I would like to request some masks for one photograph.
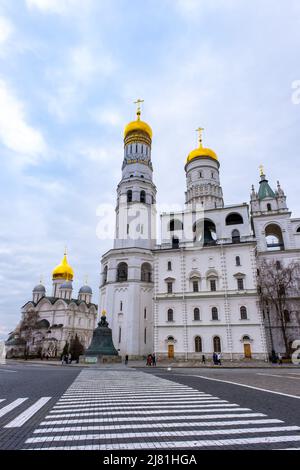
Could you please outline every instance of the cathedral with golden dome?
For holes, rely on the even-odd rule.
[[[300,258],[300,219],[292,219],[286,204],[286,198],[279,184],[276,190],[272,191],[262,169],[259,192],[252,190],[250,203],[225,204],[220,179],[220,159],[213,150],[203,145],[203,128],[198,128],[199,139],[197,147],[182,158],[186,179],[185,200],[181,211],[157,215],[156,194],[151,157],[153,136],[151,127],[141,119],[141,100],[137,100],[137,117],[125,127],[122,173],[117,189],[115,238],[113,248],[102,256],[101,264],[100,309],[105,309],[113,334],[114,345],[122,355],[136,360],[154,352],[159,359],[182,360],[202,360],[202,356],[211,357],[214,352],[229,360],[266,360],[273,349],[285,355],[286,349],[276,314],[267,315],[258,294],[257,275],[261,259],[283,263]],[[300,319],[290,309],[285,341],[291,343],[295,334],[299,332]],[[160,240],[157,240],[156,220],[160,221]]]
[[[21,312],[21,320],[18,326],[10,335],[6,344],[7,357],[22,357],[26,355],[30,357],[45,357],[49,358],[60,357],[67,343],[69,347],[76,335],[84,350],[89,346],[96,323],[97,313],[97,305],[92,302],[92,289],[86,284],[81,287],[75,299],[73,295],[73,286],[74,272],[67,259],[66,251],[61,263],[55,267],[52,273],[52,295],[47,295],[45,286],[41,283],[34,287],[32,294],[32,299],[23,305]]]

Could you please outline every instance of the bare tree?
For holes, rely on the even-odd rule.
[[[36,327],[37,323],[39,319],[39,316],[37,312],[33,310],[29,310],[29,311],[25,313],[20,323],[19,327],[20,337],[22,337],[26,342],[26,344],[24,354],[25,358],[28,354],[28,344],[31,340],[33,331]]]
[[[287,324],[290,321],[289,314],[297,304],[299,308],[300,286],[300,263],[294,261],[284,265],[281,261],[273,260],[261,259],[257,275],[257,281],[258,291],[263,309],[269,309],[269,306],[273,306],[273,310],[279,323],[281,330],[287,356],[290,356],[290,348],[287,330]],[[273,343],[271,334],[271,342]],[[273,350],[274,348],[272,343]]]

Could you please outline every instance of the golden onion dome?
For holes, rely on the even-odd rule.
[[[201,128],[196,129],[199,133],[199,147],[190,152],[188,155],[186,163],[188,163],[194,159],[200,157],[204,157],[202,158],[208,157],[218,161],[218,158],[215,152],[211,149],[203,147],[202,142],[202,133],[203,129]]]
[[[152,130],[150,126],[145,122],[140,120],[141,113],[140,104],[144,101],[142,100],[137,100],[135,103],[138,105],[136,115],[137,113],[137,119],[127,124],[124,131],[124,139],[127,139],[126,138],[129,133],[137,131],[146,133],[151,140],[152,138]]]
[[[68,280],[66,281],[73,280],[74,275],[74,272],[72,268],[68,263],[66,253],[65,253],[62,261],[59,265],[55,267],[52,273],[52,276],[53,280],[57,279]]]

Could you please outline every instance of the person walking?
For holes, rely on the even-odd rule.
[[[216,365],[217,365],[217,356],[215,352],[213,352],[213,364]]]
[[[277,356],[279,365],[282,365],[282,356],[280,352],[279,352]]]
[[[72,357],[71,353],[69,353],[68,358],[68,364],[72,364]]]
[[[152,366],[156,366],[156,358],[154,352],[152,355]]]
[[[151,354],[148,354],[147,359],[146,365],[149,366],[153,365],[152,364],[152,358]]]
[[[205,355],[202,355],[202,364],[205,364],[206,362],[206,360]]]
[[[217,356],[217,364],[221,366],[221,353],[218,353]]]
[[[125,355],[125,365],[129,364],[128,363],[128,355]]]

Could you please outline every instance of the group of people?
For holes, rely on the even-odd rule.
[[[71,353],[63,355],[62,354],[61,361],[62,365],[67,364],[72,364],[72,357]]]
[[[156,366],[156,358],[155,354],[149,354],[147,357],[146,365],[149,366]]]
[[[221,365],[221,353],[218,353],[214,352],[213,355],[213,364],[216,365]]]

